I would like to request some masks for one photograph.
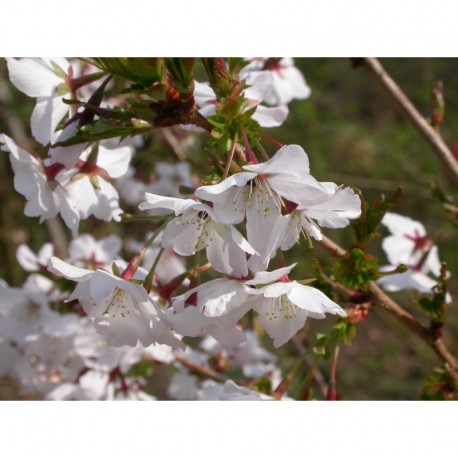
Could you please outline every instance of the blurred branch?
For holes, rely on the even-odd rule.
[[[326,399],[328,388],[326,381],[323,375],[318,367],[316,366],[313,371],[313,377],[319,388],[322,395],[324,399]],[[304,354],[307,349],[306,347],[296,335],[292,339],[292,343],[300,354]],[[309,357],[305,356],[304,361],[309,370],[312,366],[313,362]]]
[[[223,384],[227,379],[222,375],[209,368],[203,366],[190,360],[183,355],[179,353],[174,353],[173,355],[175,360],[190,370],[198,373],[205,377],[207,377]]]
[[[458,185],[458,162],[440,135],[428,122],[420,113],[401,89],[386,71],[377,58],[364,58],[361,63],[375,78],[378,82],[385,90],[418,131],[429,144],[432,149],[442,162],[451,180]]]
[[[423,325],[413,316],[393,300],[374,282],[370,282],[368,290],[370,292],[373,303],[384,309],[394,316],[408,328],[412,332],[422,339],[432,348],[442,361],[448,364],[451,369],[456,370],[458,367],[456,360],[444,344],[441,338],[437,338],[431,330]],[[332,257],[339,258],[344,257],[348,252],[324,235],[323,238],[319,243]]]
[[[362,187],[369,189],[387,192],[396,191],[399,187],[399,183],[384,179],[376,179],[368,177],[345,174],[345,173],[331,172],[327,174],[327,179],[337,182],[344,182],[352,186]],[[425,197],[430,197],[431,193],[429,188],[411,183],[412,182],[406,182],[401,184],[404,190],[416,195],[421,195]]]
[[[160,131],[162,132],[163,136],[171,148],[172,150],[180,161],[186,161],[187,157],[185,152],[180,143],[173,133],[170,128],[164,128]]]

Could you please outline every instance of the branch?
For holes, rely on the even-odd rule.
[[[429,144],[432,149],[442,162],[452,181],[458,185],[458,162],[442,138],[419,112],[401,89],[385,70],[377,58],[365,58],[362,63],[385,90],[418,131]]]
[[[322,395],[324,399],[326,399],[328,388],[328,386],[323,375],[318,367],[316,366],[313,372],[313,377],[319,388]],[[292,343],[300,354],[304,354],[307,349],[306,347],[296,335],[292,339]],[[304,361],[309,369],[313,364],[309,357],[305,356]]]
[[[212,379],[218,382],[223,383],[227,380],[225,377],[211,369],[203,366],[188,359],[184,356],[178,353],[173,354],[175,360],[192,371],[194,371],[204,376]]]
[[[436,337],[428,328],[421,324],[418,320],[393,300],[374,282],[370,282],[368,290],[371,295],[372,302],[384,309],[397,318],[401,322],[411,331],[427,343],[444,363],[448,364],[453,370],[457,370],[458,366],[454,357],[447,348],[441,339]],[[332,257],[337,258],[344,257],[348,252],[324,235],[323,238],[319,243],[325,250],[329,252]]]

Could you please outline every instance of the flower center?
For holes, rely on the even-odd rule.
[[[254,205],[258,213],[265,215],[269,212],[271,203],[273,202],[279,214],[281,210],[281,204],[282,202],[280,196],[272,190],[266,178],[262,175],[258,175],[247,183],[248,191],[245,195],[246,205],[249,208]]]
[[[293,318],[297,315],[297,311],[298,307],[290,301],[287,295],[283,294],[278,297],[270,298],[270,303],[267,308],[266,316],[269,320],[273,320],[277,319],[282,313],[286,320]]]
[[[124,290],[119,288],[115,288],[111,295],[108,296],[104,301],[105,310],[104,314],[109,314],[112,318],[116,318],[119,313],[123,319],[124,318],[131,313],[128,306],[128,293]],[[93,305],[97,305],[94,302]]]

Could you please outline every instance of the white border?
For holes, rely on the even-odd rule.
[[[386,56],[414,57],[435,56],[458,56],[457,28],[458,4],[452,1],[425,0],[221,0],[217,2],[208,0],[173,0],[165,1],[143,0],[73,0],[65,2],[61,0],[13,0],[2,3],[0,32],[1,54],[7,56],[78,55],[109,56],[216,56],[238,55],[331,57]]]
[[[454,456],[451,452],[456,449],[455,439],[457,403],[422,402],[190,402],[37,402],[6,402],[2,404],[1,428],[2,436],[2,456],[13,458],[33,457],[38,458],[66,457],[137,458],[158,456],[195,458],[216,457],[244,458],[249,457],[368,457],[373,458]]]

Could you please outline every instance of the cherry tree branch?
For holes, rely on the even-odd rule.
[[[362,64],[375,78],[418,131],[431,147],[431,148],[441,161],[451,180],[458,185],[458,162],[454,157],[449,148],[440,135],[428,122],[415,107],[406,95],[386,71],[377,58],[364,58]]]
[[[423,325],[412,315],[392,299],[374,282],[370,282],[368,290],[371,296],[373,304],[382,308],[394,316],[412,332],[426,342],[444,363],[448,364],[451,369],[456,370],[458,367],[456,359],[450,352],[442,340],[435,335],[429,328]],[[323,238],[319,243],[333,258],[343,258],[348,252],[323,234]]]
[[[226,380],[224,376],[209,368],[203,366],[190,360],[184,356],[178,353],[173,354],[175,360],[190,370],[198,373],[205,377],[207,377],[223,384]]]

